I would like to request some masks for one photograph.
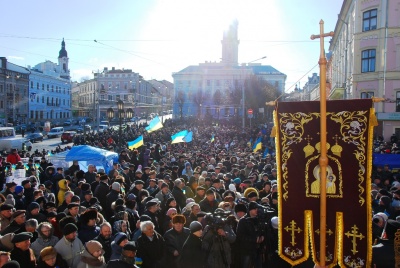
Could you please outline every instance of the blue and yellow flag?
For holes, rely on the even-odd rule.
[[[214,142],[215,141],[214,134],[212,134],[211,141],[212,142]]]
[[[187,143],[192,141],[193,139],[193,132],[191,131],[183,138],[184,142],[186,142]]]
[[[250,139],[247,143],[248,147],[250,147],[251,149],[252,139],[251,137]]]
[[[133,141],[129,141],[128,144],[128,148],[130,149],[134,149],[139,147],[143,145],[144,144],[143,140],[143,136],[142,135],[140,136],[136,139]]]
[[[259,137],[254,144],[252,150],[253,148],[253,152],[257,152],[257,151],[262,149],[261,137]]]
[[[150,121],[148,126],[145,129],[146,131],[150,133],[162,128],[163,127],[162,123],[157,115],[155,118]]]
[[[171,144],[183,142],[185,142],[184,138],[187,136],[188,132],[188,130],[185,130],[181,131],[171,136],[172,142],[171,140]]]

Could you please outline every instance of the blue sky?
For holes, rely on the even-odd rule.
[[[189,65],[195,65],[207,61],[221,61],[221,41],[223,32],[234,18],[239,20],[239,62],[244,63],[266,56],[260,63],[272,66],[287,75],[286,90],[292,92],[294,83],[305,75],[300,81],[302,87],[312,72],[319,72],[318,67],[311,68],[317,64],[319,57],[319,40],[310,41],[310,35],[319,33],[319,22],[322,18],[325,22],[325,32],[333,31],[342,5],[341,0],[242,0],[147,0],[143,1],[133,0],[99,1],[90,0],[48,1],[43,0],[29,1],[0,1],[0,10],[8,10],[0,15],[0,56],[6,56],[11,62],[24,66],[37,64],[46,60],[57,61],[61,40],[65,38],[73,80],[79,81],[82,77],[92,77],[92,72],[104,67],[129,68],[148,79],[153,79],[173,81],[171,74],[177,72]],[[329,45],[327,37],[324,42],[326,51]]]

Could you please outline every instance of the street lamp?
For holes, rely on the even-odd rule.
[[[118,100],[117,105],[119,121],[119,136],[121,139],[122,133],[122,120],[125,116],[124,108],[124,104],[122,100],[120,100],[122,99]]]

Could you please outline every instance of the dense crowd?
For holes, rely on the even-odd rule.
[[[119,154],[119,159],[110,170],[98,169],[89,163],[87,171],[82,171],[77,160],[67,169],[55,166],[47,160],[47,154],[70,149],[59,147],[51,152],[44,151],[21,155],[15,150],[6,157],[2,157],[0,178],[5,188],[0,195],[0,267],[68,267],[155,267],[292,267],[278,257],[277,177],[273,136],[269,125],[260,125],[245,130],[233,125],[212,125],[205,122],[195,122],[180,124],[167,121],[162,129],[148,134],[142,126],[127,126],[120,136],[118,130],[110,129],[102,133],[89,132],[75,138],[75,145],[86,144],[114,151]],[[391,172],[389,166],[375,168],[372,176],[373,216],[374,252],[380,250],[374,260],[378,267],[393,267],[380,264],[394,264],[393,235],[400,225],[396,219],[400,214],[400,177]],[[193,141],[189,143],[170,144],[170,136],[184,128],[193,132]],[[27,179],[18,184],[5,181],[14,169],[25,169]],[[126,147],[127,142],[132,140],[143,134],[145,144],[141,147],[131,150]],[[253,152],[250,140],[254,141],[261,137],[263,146],[261,151]],[[309,260],[297,267],[313,267],[313,262]],[[21,156],[30,158],[27,164],[22,163]]]

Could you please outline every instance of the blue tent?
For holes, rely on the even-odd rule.
[[[82,145],[78,146],[73,146],[67,154],[65,158],[66,161],[85,161],[89,164],[93,164],[97,167],[99,166],[103,166],[107,174],[110,169],[111,169],[114,162],[118,162],[118,155],[117,153],[102,149],[86,145]]]
[[[373,164],[376,166],[380,165],[382,166],[386,164],[388,164],[391,170],[392,169],[400,169],[400,154],[373,154]]]

